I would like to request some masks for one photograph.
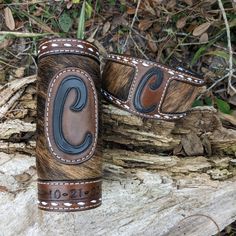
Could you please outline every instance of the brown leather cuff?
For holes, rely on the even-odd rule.
[[[95,208],[101,205],[101,187],[102,183],[101,179],[92,180],[79,181],[38,181],[38,207],[41,209],[51,211],[72,211],[85,210]]]
[[[82,40],[57,38],[53,39],[45,40],[39,45],[37,93],[37,129],[36,152],[36,159],[38,178],[38,205],[40,209],[51,211],[77,211],[91,209],[101,205],[102,150],[101,125],[101,114],[100,93],[101,85],[99,56],[98,49],[90,43]]]
[[[201,90],[200,87],[204,85],[204,80],[199,76],[182,68],[174,69],[162,64],[118,54],[110,54],[106,59],[106,63],[103,71],[102,80],[102,93],[107,100],[121,108],[141,117],[168,120],[173,120],[185,117],[193,102]]]

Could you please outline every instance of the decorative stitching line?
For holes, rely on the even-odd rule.
[[[84,201],[72,202],[73,203],[69,202],[59,202],[56,200],[44,200],[42,201],[38,200],[37,202],[38,204],[42,204],[44,206],[48,205],[57,206],[61,204],[65,205],[66,206],[70,206],[74,204],[80,205],[81,206],[85,205],[88,201]],[[97,199],[94,199],[89,201],[90,203],[94,203],[101,202],[101,198]],[[71,200],[73,200],[72,198]]]
[[[88,160],[93,154],[94,153],[97,142],[98,128],[98,118],[97,97],[94,88],[95,86],[90,78],[88,74],[83,71],[79,69],[66,69],[58,73],[54,79],[53,79],[49,88],[48,96],[47,96],[46,115],[46,134],[49,147],[56,158],[57,158],[66,163],[72,163],[81,162],[85,160]],[[95,113],[95,140],[92,147],[91,151],[85,157],[81,157],[77,159],[73,160],[66,160],[55,153],[55,152],[51,144],[51,142],[49,136],[48,119],[49,107],[51,96],[52,89],[57,79],[66,72],[77,72],[83,74],[89,81],[92,88],[93,93],[94,97]]]
[[[97,206],[101,205],[102,202],[98,202],[100,203],[90,205],[88,206],[71,207],[50,207],[39,205],[37,206],[40,208],[46,209],[57,210],[71,210],[82,209],[93,208]]]
[[[130,65],[135,65],[135,63],[133,61],[140,63],[144,63],[148,66],[156,66],[166,70],[169,72],[175,73],[179,75],[182,75],[186,77],[190,77],[190,75],[189,75],[185,73],[180,72],[176,70],[174,70],[158,63],[151,62],[143,59],[139,59],[131,58],[120,55],[111,54],[107,56],[109,59],[113,59],[119,62],[120,62],[120,59],[126,59],[126,61],[121,61],[124,62],[125,62]],[[203,80],[195,76],[191,76],[192,78],[196,79],[196,80],[201,82],[200,84],[205,82]],[[198,84],[200,83],[196,82],[192,84]],[[186,80],[190,82],[192,81]]]
[[[100,180],[87,181],[79,182],[38,182],[38,184],[45,185],[81,185],[85,184],[94,183],[102,182],[101,178]]]
[[[86,55],[88,55],[95,58],[95,59],[99,60],[99,57],[93,54],[80,50],[64,49],[66,50],[59,49],[55,49],[57,50],[52,50],[44,52],[39,54],[38,58],[42,57],[44,55],[54,53],[78,53]]]
[[[173,119],[178,119],[183,117],[186,116],[186,113],[176,114],[165,113],[161,114],[163,113],[153,115],[149,115],[142,113],[136,111],[131,108],[127,105],[125,104],[119,103],[115,100],[117,100],[114,96],[110,94],[106,91],[102,90],[101,92],[103,93],[105,97],[111,100],[108,96],[104,94],[104,92],[108,94],[111,98],[112,96],[113,101],[126,110],[131,111],[131,112],[139,115],[143,117],[150,118],[159,118],[164,120]]]
[[[78,40],[72,39],[51,39],[53,40],[49,40],[39,45],[39,51],[38,49],[39,58],[44,55],[46,54],[55,53],[53,52],[61,53],[65,52],[72,53],[79,53],[89,55],[99,60],[99,52],[97,47],[85,41]],[[81,48],[81,50],[72,49],[70,50],[64,49],[46,50],[45,52],[41,52],[44,50],[50,47],[59,48],[67,47],[65,48],[71,48],[69,47],[76,48]],[[76,42],[74,43],[69,43],[71,42]],[[91,53],[92,51],[92,55]]]
[[[52,39],[48,40],[40,44],[39,43],[39,47],[41,47],[46,44],[53,42],[75,42],[85,44],[91,47],[94,47],[98,52],[98,48],[92,44],[88,42],[82,40],[76,39]]]

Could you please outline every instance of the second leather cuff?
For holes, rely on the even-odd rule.
[[[110,54],[106,59],[106,63],[103,70],[102,81],[102,93],[106,99],[121,108],[141,117],[168,120],[174,120],[186,116],[188,110],[199,93],[204,83],[200,76],[181,68],[174,69],[168,66],[146,60],[131,57],[117,54]]]

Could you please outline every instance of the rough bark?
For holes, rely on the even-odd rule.
[[[6,101],[1,105],[0,109],[19,91],[23,89],[22,95],[10,106],[4,114],[0,128],[0,203],[1,218],[0,225],[1,231],[0,235],[62,235],[66,234],[75,235],[198,235],[210,235],[215,234],[236,219],[236,164],[235,160],[236,144],[236,131],[224,128],[215,109],[206,107],[194,109],[188,117],[176,123],[141,119],[106,103],[103,104],[104,140],[104,170],[103,203],[101,207],[90,211],[75,213],[49,213],[38,210],[36,206],[36,176],[34,152],[35,144],[35,92],[34,83],[12,90]],[[3,87],[0,92],[0,96],[6,92]]]

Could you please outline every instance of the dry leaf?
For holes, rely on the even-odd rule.
[[[192,6],[193,4],[193,0],[184,0],[184,1],[187,5]]]
[[[20,67],[16,69],[15,72],[15,76],[16,78],[20,78],[23,77],[24,73],[25,67]]]
[[[31,22],[39,27],[45,32],[54,33],[54,32],[50,27],[43,23],[39,21],[39,22],[35,20],[32,18],[30,18]]]
[[[111,25],[109,21],[107,21],[104,25],[102,31],[102,35],[104,36],[109,30]]]
[[[128,15],[132,15],[135,14],[136,8],[131,8],[129,7],[126,12]]]
[[[7,6],[4,10],[5,20],[6,25],[10,30],[14,30],[15,28],[15,23],[12,13],[11,9],[8,7]]]
[[[205,23],[204,23],[198,26],[193,30],[193,34],[194,36],[198,36],[202,34],[207,31],[208,28],[210,27],[211,23],[207,22]]]
[[[204,43],[208,42],[208,32],[207,34],[206,32],[202,34],[199,40],[200,43]]]
[[[141,20],[138,26],[141,31],[144,31],[148,29],[152,26],[153,22],[152,22],[149,20]]]
[[[150,34],[147,34],[147,36],[148,42],[147,40],[148,46],[153,53],[156,53],[158,49],[156,44],[157,43],[153,42],[153,40]]]
[[[176,5],[176,0],[170,0],[166,5],[167,9],[171,9],[175,7]]]
[[[31,179],[31,175],[27,174],[29,173],[24,172],[24,173],[16,175],[15,176],[16,181],[23,183],[26,182]]]
[[[37,10],[32,14],[35,16],[41,16],[44,9],[42,7],[38,7],[36,8]]]
[[[155,9],[151,6],[149,1],[141,1],[140,8],[140,9],[144,9],[152,15],[155,16],[156,14]]]
[[[185,17],[183,17],[179,19],[176,23],[176,27],[179,29],[185,28],[183,27],[187,24],[186,23],[187,18]]]
[[[232,96],[231,96],[228,101],[230,102],[228,103],[234,104],[232,105],[236,106],[236,95]],[[236,117],[236,114],[235,115]]]
[[[5,39],[2,41],[0,41],[0,49],[6,48],[7,47],[12,43],[12,39]]]

